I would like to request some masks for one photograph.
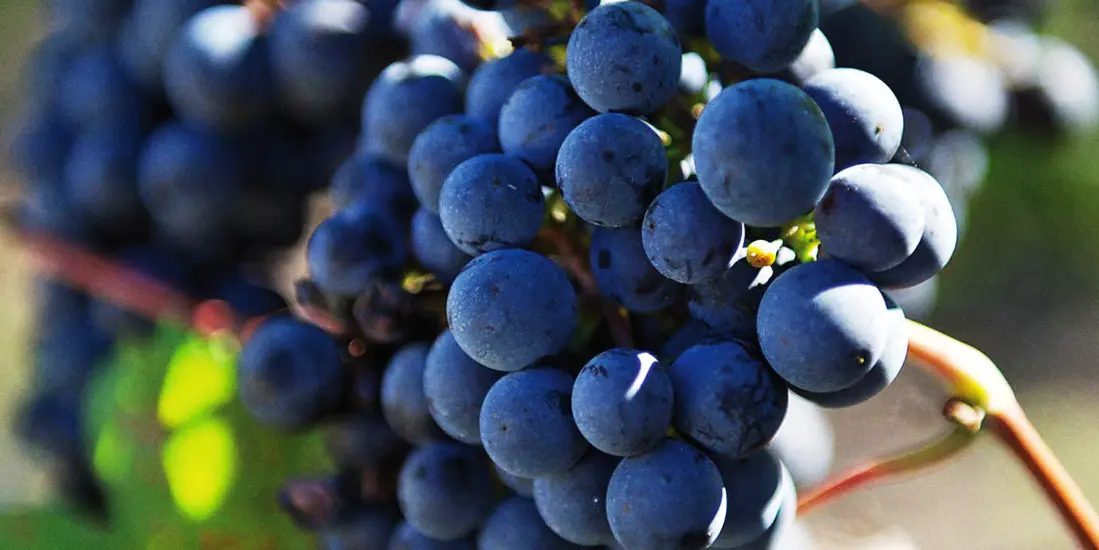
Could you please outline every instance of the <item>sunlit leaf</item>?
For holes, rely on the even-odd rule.
[[[235,392],[235,358],[237,346],[234,341],[224,337],[203,338],[198,336],[191,336],[181,344],[169,362],[158,404],[158,419],[166,428],[175,428],[183,425],[226,404],[233,399]]]
[[[235,480],[238,464],[237,448],[230,425],[220,418],[210,418],[174,432],[163,448],[163,465],[170,492],[180,512],[185,516],[195,521],[207,519],[219,510]]]

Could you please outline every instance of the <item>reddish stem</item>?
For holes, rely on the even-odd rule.
[[[1030,421],[1020,406],[988,418],[988,425],[1026,466],[1076,536],[1081,548],[1088,550],[1099,550],[1099,517],[1090,503]]]

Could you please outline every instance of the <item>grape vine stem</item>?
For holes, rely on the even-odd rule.
[[[900,456],[877,461],[843,474],[802,497],[799,503],[799,512],[804,513],[826,502],[864,486],[942,462],[967,448],[984,426],[1001,439],[1027,468],[1075,535],[1080,547],[1086,550],[1099,550],[1099,517],[1086,497],[1029,420],[1003,375],[988,357],[975,348],[921,324],[909,321],[909,358],[945,381],[954,397],[948,402],[943,415],[955,424],[954,430],[943,439]]]

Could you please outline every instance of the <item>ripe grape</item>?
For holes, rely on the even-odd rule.
[[[539,75],[523,80],[499,110],[498,135],[503,152],[521,159],[538,172],[552,171],[562,144],[572,129],[594,114],[579,98],[567,79],[559,75]]]
[[[525,247],[531,243],[537,235],[545,214],[545,200],[537,177],[533,171],[518,158],[500,154],[485,154],[470,158],[460,164],[447,176],[439,195],[439,214],[444,230],[454,244],[468,254],[475,255],[500,249]]]
[[[514,496],[500,503],[482,527],[478,537],[477,546],[478,550],[512,550],[521,548],[525,550],[580,550],[581,546],[569,542],[559,537],[545,524],[532,500],[521,496]]]
[[[435,423],[429,411],[428,399],[425,394],[424,378],[429,347],[422,343],[414,343],[405,346],[395,353],[386,368],[382,379],[380,396],[382,411],[387,422],[401,437],[413,444],[423,444],[443,437],[443,433]]]
[[[706,4],[705,21],[706,33],[716,51],[723,57],[757,71],[772,71],[780,69],[794,61],[807,43],[818,22],[818,0],[750,0],[746,1],[726,0],[708,0]]]
[[[507,100],[523,81],[532,77],[552,72],[553,61],[542,52],[536,52],[526,48],[520,48],[505,57],[489,61],[480,66],[471,75],[465,96],[465,114],[479,120],[490,126],[495,131],[498,125],[500,112]]]
[[[633,349],[617,348],[600,353],[588,362],[577,376],[572,392],[572,412],[579,430],[593,447],[615,456],[633,456],[646,452],[662,441],[671,424],[673,397],[672,385],[664,368],[651,354]]]
[[[594,277],[601,293],[631,311],[638,312],[658,311],[671,305],[682,293],[682,285],[661,275],[649,260],[645,252],[641,231],[635,228],[606,228],[596,227],[592,232],[589,255]]]
[[[473,538],[466,538],[449,541],[442,541],[431,538],[418,531],[410,524],[405,521],[398,525],[389,539],[386,550],[475,550],[475,544]]]
[[[341,209],[357,202],[368,202],[379,206],[395,214],[411,213],[416,209],[417,202],[407,171],[402,165],[393,164],[377,156],[364,151],[359,151],[342,162],[333,176],[330,189],[330,196],[334,204]]]
[[[714,544],[714,548],[737,548],[762,536],[776,522],[783,494],[787,486],[793,483],[789,474],[781,462],[768,451],[761,451],[742,459],[716,458],[715,464],[721,474],[727,497],[728,505],[722,530]]]
[[[461,539],[473,533],[491,511],[494,500],[488,461],[478,449],[454,443],[438,442],[419,447],[406,460],[399,473],[397,496],[404,519],[418,531],[429,537],[444,541]]]
[[[464,114],[446,115],[433,122],[417,136],[409,153],[407,172],[413,189],[422,207],[435,214],[439,214],[439,195],[445,180],[458,165],[473,157],[500,151],[496,136],[491,126]]]
[[[817,103],[827,120],[832,133],[835,150],[835,171],[839,171],[858,164],[888,162],[898,150],[903,134],[904,118],[901,106],[891,89],[877,77],[861,70],[849,68],[840,68],[820,72],[804,83],[803,89]]]
[[[606,508],[607,487],[620,459],[592,450],[568,471],[557,475],[539,477],[534,482],[534,501],[540,515],[552,531],[565,540],[585,546],[593,546],[613,541],[613,535],[607,519]]]
[[[706,197],[700,185],[695,182],[683,182],[666,189],[650,205],[642,223],[642,236],[645,252],[655,268],[668,278],[686,284],[694,284],[716,279],[725,271],[743,241],[744,227],[741,223],[730,219],[718,212]]]
[[[352,295],[365,291],[380,277],[402,265],[407,254],[403,230],[387,211],[382,210],[369,203],[362,202],[336,213],[315,229],[307,245],[307,257],[310,273],[316,283],[324,290],[338,295]]]
[[[489,390],[504,374],[481,365],[468,356],[460,347],[449,330],[445,330],[436,339],[428,352],[423,373],[423,390],[431,416],[442,430],[460,442],[472,445],[481,445],[480,420],[482,405]]]
[[[429,270],[440,281],[444,283],[451,283],[461,270],[472,258],[453,243],[447,235],[439,217],[423,208],[419,208],[413,216],[411,226],[410,244],[413,257],[425,268]]]
[[[396,511],[386,507],[368,506],[359,506],[342,514],[334,524],[325,527],[317,534],[323,550],[386,550],[387,542],[397,525],[400,519]]]

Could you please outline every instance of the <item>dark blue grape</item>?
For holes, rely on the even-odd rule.
[[[563,371],[546,367],[540,367],[509,374],[501,378],[488,392],[483,403],[479,422],[482,442],[485,449],[494,462],[509,473],[529,478],[565,472],[580,460],[589,446],[574,423],[570,401],[573,379]]]
[[[725,488],[728,505],[722,530],[714,544],[714,548],[735,548],[759,538],[775,521],[778,515],[785,485],[793,483],[779,460],[768,451],[761,451],[742,459],[719,458],[715,460]]]
[[[251,11],[240,5],[224,5],[205,9],[190,19],[171,47],[164,61],[163,76],[165,92],[171,105],[179,117],[193,123],[222,131],[238,131],[258,125],[273,109],[276,88],[270,62],[268,43]]]
[[[444,283],[451,283],[464,266],[473,258],[457,247],[446,234],[441,221],[435,214],[421,208],[413,216],[411,227],[411,252],[416,260],[439,280]]]
[[[612,541],[613,537],[606,515],[606,499],[607,487],[620,459],[592,450],[578,463],[565,473],[537,478],[534,483],[534,501],[540,515],[553,532],[562,538],[576,544],[592,546]]]
[[[397,485],[398,502],[407,522],[424,535],[443,541],[457,540],[470,535],[490,513],[494,501],[489,463],[477,449],[459,444],[439,442],[419,448],[408,457],[401,469]]]
[[[463,76],[460,69],[449,60],[438,56],[422,55],[389,65],[373,83],[365,96],[362,112],[363,137],[365,148],[396,165],[407,166],[409,152],[415,139],[430,123],[443,116],[460,112],[462,104],[461,89]]]
[[[715,49],[722,57],[757,71],[773,71],[783,68],[795,60],[808,41],[813,30],[817,28],[819,13],[817,0],[750,0],[746,1],[722,0],[709,0],[706,5],[705,22],[706,32]]]
[[[322,432],[328,452],[338,466],[345,468],[359,468],[386,463],[403,457],[409,450],[409,444],[397,434],[381,415],[364,413],[338,419],[322,427]]]
[[[165,57],[180,31],[190,18],[201,11],[219,4],[227,3],[224,0],[134,0],[132,9],[120,32],[118,53],[123,67],[132,78],[147,89],[156,89],[162,85],[162,69]]]
[[[457,440],[470,445],[481,445],[479,421],[483,402],[490,388],[502,377],[503,373],[484,367],[469,357],[460,347],[449,330],[445,330],[434,342],[427,356],[423,376],[423,390],[431,416],[442,430]]]
[[[418,531],[410,523],[402,522],[393,533],[388,542],[387,550],[475,550],[475,544],[473,538],[466,538],[449,541],[442,541],[431,538]]]
[[[768,227],[781,225],[812,210],[824,194],[833,171],[833,143],[827,120],[811,98],[795,86],[774,79],[754,79],[725,88],[704,108],[693,133],[693,151],[699,182],[714,205],[729,217],[752,226]]]
[[[143,149],[143,134],[127,127],[99,126],[82,134],[73,145],[65,165],[66,181],[69,193],[73,201],[93,223],[100,227],[116,231],[123,231],[141,226],[148,216],[139,194],[137,175],[139,159]]]
[[[618,227],[631,225],[640,220],[648,206],[661,190],[667,177],[668,165],[663,144],[652,128],[642,121],[624,115],[612,113],[596,116],[585,121],[570,132],[561,147],[556,164],[556,181],[565,201],[579,217],[597,226]]]
[[[632,349],[616,348],[599,354],[589,361],[577,376],[572,393],[572,409],[578,429],[594,447],[606,453],[617,456],[633,456],[646,452],[661,442],[671,423],[673,408],[673,388],[664,367],[651,354]]]
[[[552,72],[554,61],[542,52],[536,52],[521,47],[505,57],[487,62],[472,73],[466,93],[465,102],[465,110],[466,114],[487,124],[495,131],[497,127],[501,109],[510,96],[523,81],[531,77]]]
[[[479,155],[499,152],[499,147],[493,127],[467,115],[446,115],[433,122],[416,137],[409,154],[408,173],[412,187],[422,207],[435,214],[439,214],[439,194],[448,175],[462,162]]]
[[[258,327],[243,347],[237,365],[241,399],[250,412],[261,421],[279,428],[299,428],[315,420],[334,406],[341,393],[341,360],[335,341],[320,328],[290,318],[281,317],[268,320]]]
[[[805,537],[809,536],[795,530],[795,521],[797,509],[797,491],[789,475],[784,471],[781,480],[778,497],[779,499],[777,516],[765,532],[754,540],[740,546],[728,547],[737,550],[799,550],[806,548],[804,539],[799,540],[795,537]]]
[[[307,244],[307,259],[311,277],[324,290],[335,294],[352,295],[365,291],[380,277],[401,267],[407,255],[404,232],[388,212],[381,210],[370,203],[362,202],[337,213],[323,222],[315,229]]]
[[[858,164],[888,162],[896,152],[901,142],[904,119],[900,104],[891,89],[877,77],[867,72],[851,68],[839,68],[821,72],[805,82],[803,89],[818,105],[828,121],[835,147],[835,170],[839,171]]]
[[[442,437],[443,433],[435,423],[428,409],[428,399],[425,395],[424,383],[426,363],[429,349],[427,344],[417,343],[402,347],[392,358],[388,364],[383,375],[380,395],[382,411],[386,420],[401,437],[414,444],[423,444]]]
[[[614,472],[608,487],[606,512],[614,535],[620,545],[631,550],[699,550],[710,547],[723,526],[726,499],[719,470],[701,451],[680,440],[668,439],[655,449],[640,456],[623,459]]]
[[[695,318],[691,318],[671,335],[661,348],[659,356],[662,361],[671,365],[680,355],[688,349],[702,343],[714,343],[731,340],[721,336],[706,323]]]
[[[344,513],[335,523],[322,529],[318,534],[321,550],[387,550],[387,544],[400,519],[396,511],[386,507],[359,506]]]
[[[102,124],[136,126],[146,122],[146,99],[143,93],[129,78],[120,67],[118,60],[111,49],[98,47],[84,50],[68,65],[61,88],[58,92],[58,105],[68,121],[76,128],[86,129]]]
[[[569,79],[578,94],[586,103],[599,112],[622,112],[632,114],[647,114],[664,105],[674,94],[680,73],[682,51],[675,29],[659,12],[640,2],[616,2],[601,5],[590,11],[578,24],[569,37],[566,64]]]
[[[511,474],[499,467],[499,465],[494,464],[495,471],[502,484],[518,495],[529,498],[533,498],[534,490],[534,479],[518,476]]]
[[[332,178],[330,193],[334,204],[338,207],[342,208],[361,201],[371,203],[397,214],[412,213],[416,207],[416,202],[407,171],[400,165],[393,164],[375,155],[363,151],[359,151],[342,162]]]
[[[545,199],[537,176],[530,168],[516,157],[499,154],[486,154],[471,158],[458,165],[447,177],[439,196],[439,213],[444,230],[454,244],[464,252],[474,255],[501,249],[526,247],[537,236],[545,214]]]
[[[409,18],[411,23],[407,31],[412,53],[418,55],[432,54],[449,59],[465,71],[474,71],[483,60],[484,50],[495,37],[502,38],[508,36],[508,30],[502,19],[470,10],[461,3],[447,0],[429,0],[413,3],[418,5],[414,15]]]
[[[858,381],[853,385],[835,392],[817,393],[795,390],[805,398],[818,405],[830,408],[841,408],[853,406],[866,401],[880,393],[893,382],[901,370],[907,356],[908,340],[907,324],[903,310],[888,301],[888,334],[885,347],[878,362]]]
[[[756,330],[756,318],[766,285],[761,274],[761,269],[757,269],[743,259],[739,259],[716,280],[690,286],[688,307],[693,317],[700,320],[716,331],[725,334],[734,335],[751,340],[755,338]]]
[[[677,358],[668,370],[674,392],[675,411],[672,423],[678,432],[714,454],[732,457],[742,457],[766,444],[778,430],[786,411],[788,400],[787,387],[768,367],[763,358],[739,342],[700,344],[687,350]]]
[[[705,36],[705,18],[706,0],[664,0],[662,13],[682,40],[689,38]]]
[[[903,173],[898,172],[893,165],[862,164],[845,169],[834,176],[827,192],[814,211],[814,219],[822,249],[831,257],[842,260],[864,272],[876,272],[895,267],[911,255],[922,238],[925,222],[925,214],[918,191],[907,184]]]
[[[478,537],[477,550],[513,550],[517,549],[532,550],[580,550],[580,546],[569,542],[556,535],[545,523],[532,500],[521,496],[515,496],[501,502],[482,527]]]
[[[553,169],[562,144],[570,132],[582,122],[594,114],[577,95],[565,77],[558,75],[538,75],[522,81],[500,109],[498,128],[499,139],[503,152],[520,158],[537,171],[546,172]]]
[[[64,173],[69,154],[77,136],[70,120],[56,106],[48,105],[32,109],[21,122],[18,133],[11,145],[12,163],[19,171],[27,183],[37,187],[49,184],[60,184],[65,177]]]
[[[922,237],[913,253],[898,265],[885,271],[868,274],[871,280],[885,288],[900,288],[913,286],[929,279],[937,274],[946,266],[953,254],[957,243],[958,228],[956,219],[948,199],[940,184],[928,174],[918,169],[902,165],[888,165],[904,181],[906,185],[916,191],[925,213],[925,223]]]
[[[370,42],[371,5],[351,0],[304,0],[295,3],[277,16],[270,31],[270,52],[273,72],[282,98],[297,117],[309,121],[326,122],[353,112],[366,90],[375,68],[371,58],[375,53]]]
[[[878,288],[853,268],[836,260],[822,260],[797,266],[778,277],[765,292],[757,319],[760,346],[769,363],[782,378],[799,389],[816,392],[832,392],[851,386],[864,376],[881,357],[889,331],[885,302]]]
[[[641,232],[635,228],[595,228],[592,233],[589,253],[592,270],[601,294],[634,312],[648,312],[657,311],[669,306],[682,294],[683,285],[661,275],[649,260],[643,245]]]
[[[668,188],[653,201],[645,215],[642,225],[642,236],[645,252],[655,268],[668,278],[686,284],[694,284],[716,279],[727,269],[732,258],[743,242],[744,225],[722,215],[707,198],[698,182],[683,182]]]
[[[534,363],[539,358],[557,353],[567,344],[577,323],[577,297],[565,273],[549,259],[529,251],[510,249],[487,253],[472,260],[455,280],[447,296],[447,318],[455,340],[472,359],[490,368],[507,372],[519,370]]]

